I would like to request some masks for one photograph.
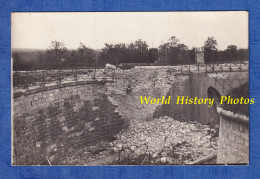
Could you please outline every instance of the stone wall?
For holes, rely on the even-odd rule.
[[[176,104],[177,96],[187,96],[190,98],[198,97],[196,98],[209,98],[208,93],[208,88],[213,88],[217,91],[222,95],[226,95],[228,91],[227,89],[238,87],[248,81],[248,72],[234,72],[225,72],[216,74],[216,73],[195,72],[188,75],[186,74],[177,74],[168,93],[167,92],[167,97],[172,96],[171,100],[171,104],[165,104],[158,107],[155,111],[153,115],[154,118],[157,118],[161,116],[168,116],[180,121],[197,121],[203,124],[213,124],[211,123],[219,124],[219,117],[216,111],[216,104],[211,107],[208,107],[208,104]],[[225,83],[227,83],[231,86],[229,88],[225,87]],[[225,80],[224,87],[222,86],[223,82],[223,78]],[[216,100],[213,101],[216,102]]]
[[[205,73],[203,72],[191,73],[190,78],[191,97],[205,98],[209,98],[208,94],[207,93],[209,88],[213,88],[221,94],[219,95],[225,96],[231,89],[239,86],[243,84],[248,81],[248,73],[247,71],[239,72],[234,72],[230,71],[232,72],[212,73]],[[213,110],[214,106],[208,108],[208,104],[204,104],[198,105],[194,104],[196,105],[192,105],[192,120],[194,120],[200,122],[204,124],[219,123],[219,119],[217,119],[217,113],[214,109]],[[223,80],[224,78],[225,82]],[[216,102],[216,100],[213,101]],[[229,86],[226,85],[228,84]]]
[[[103,139],[108,139],[112,137],[116,134],[127,124],[127,120],[117,110],[117,104],[109,96],[105,95],[105,88],[104,84],[86,84],[74,83],[71,85],[61,86],[57,85],[56,87],[39,89],[38,90],[28,91],[22,95],[14,95],[13,110],[13,165],[50,165],[56,165],[65,160],[68,155],[80,153],[85,146],[92,144]]]
[[[220,113],[220,122],[219,137],[218,146],[217,163],[220,164],[230,164],[249,163],[249,121],[247,117],[242,115],[234,114],[228,111],[226,111],[220,108],[218,108],[218,112]]]
[[[190,121],[192,114],[192,110],[191,105],[183,104],[176,104],[177,95],[178,96],[191,96],[190,79],[190,75],[181,75],[183,76],[178,76],[173,83],[172,86],[166,96],[166,97],[171,96],[171,103],[169,104],[164,104],[158,107],[155,111],[153,115],[153,118],[158,118],[161,116],[168,116],[180,121]]]
[[[145,117],[158,118],[161,116],[168,116],[180,121],[185,121],[194,120],[204,124],[212,123],[215,120],[210,113],[210,108],[206,105],[175,104],[177,96],[183,96],[207,98],[207,91],[209,87],[213,87],[223,94],[220,88],[210,75],[206,73],[191,73],[190,75],[178,74],[170,80],[172,88],[166,88],[162,90],[159,82],[158,85],[158,91],[156,86],[148,85],[147,89],[143,89],[144,82],[134,88],[133,92],[137,96],[109,93],[107,90],[109,86],[101,83],[93,84],[87,84],[87,82],[76,82],[47,87],[14,94],[13,111],[13,142],[14,146],[13,159],[13,164],[20,165],[31,165],[44,164],[48,165],[48,160],[53,164],[59,164],[70,153],[80,152],[82,148],[87,145],[92,144],[96,141],[109,138],[120,131],[123,127],[127,123],[124,116],[119,112],[115,99],[120,105],[121,112],[126,111],[126,108],[130,108],[126,114],[132,117],[137,116],[136,113],[142,113],[138,116]],[[147,112],[150,105],[144,108],[140,105],[136,105],[133,101],[140,102],[140,95],[146,95],[146,90],[148,95],[159,97],[167,93],[166,97],[171,96],[171,104],[165,104],[153,107],[151,114]],[[248,79],[248,72],[232,72],[221,75],[230,81],[230,84],[235,87]],[[111,94],[112,98],[106,94]],[[134,105],[136,110],[132,110]]]

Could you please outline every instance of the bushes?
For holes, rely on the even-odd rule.
[[[228,104],[226,100],[221,106],[222,107],[227,110],[231,111],[235,113],[243,114],[244,115],[249,116],[249,104],[240,104],[242,103],[234,104]],[[247,81],[246,83],[238,87],[231,90],[227,95],[228,96],[235,99],[236,98],[241,99],[242,96],[244,99],[249,98],[249,84]]]

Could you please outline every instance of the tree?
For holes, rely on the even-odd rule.
[[[184,44],[177,44],[176,48],[177,48],[181,51],[187,51],[188,49],[188,47]]]
[[[209,38],[205,41],[204,46],[205,51],[204,58],[206,63],[212,63],[214,64],[216,60],[217,52],[217,44],[218,46],[217,42],[214,37],[207,37]],[[213,67],[214,69],[214,66]]]
[[[240,62],[244,61],[248,61],[249,60],[249,56],[248,49],[239,49],[238,51],[238,55],[239,61],[242,61]]]
[[[238,53],[237,46],[233,45],[229,45],[225,51],[227,60],[232,62],[237,61],[238,61]]]
[[[118,63],[117,51],[114,47],[114,45],[105,43],[105,47],[102,49],[101,50],[101,51],[99,59],[99,65],[103,66],[107,63],[110,63],[114,65],[117,65]]]
[[[49,69],[52,68],[61,68],[64,64],[64,62],[67,56],[67,52],[68,52],[63,42],[59,42],[55,40],[56,41],[51,41],[51,45],[47,51],[46,65]]]
[[[237,50],[237,46],[235,45],[229,45],[227,48],[227,50]]]
[[[167,42],[167,46],[170,47],[176,47],[178,45],[179,41],[180,40],[175,37],[177,36],[173,36],[169,38]]]
[[[132,50],[136,49],[135,48],[135,44],[131,42],[131,43],[127,45],[127,49]]]
[[[13,66],[13,70],[15,71],[22,70],[26,69],[24,64],[19,55],[17,52],[12,52]]]
[[[162,42],[162,43],[159,47],[159,51],[160,51],[159,55],[160,59],[160,64],[167,65],[172,65],[183,64],[192,63],[192,61],[190,58],[191,56],[188,47],[184,44],[180,43],[179,39],[176,38],[176,36],[173,36],[169,38],[166,43]]]
[[[162,56],[164,56],[165,52],[166,54],[166,49],[172,47],[176,47],[178,45],[179,41],[179,39],[178,39],[174,36],[173,36],[169,38],[166,43],[162,42],[162,43],[159,47],[159,51],[160,51]]]
[[[76,58],[77,56],[76,62],[77,60],[78,65],[91,65],[91,66],[95,65],[96,61],[95,63],[95,58],[96,56],[94,50],[91,49],[86,47],[86,45],[80,42],[80,46],[78,48],[76,52]]]
[[[127,44],[123,43],[113,44],[105,44],[105,46],[100,54],[100,56],[99,60],[101,64],[110,63],[116,65],[118,65],[120,63],[143,63],[144,61],[147,62],[146,57],[147,59],[148,46],[146,42],[141,40],[140,38],[133,43]]]
[[[46,65],[47,61],[47,54],[46,56],[47,52],[45,51],[41,52],[38,52],[36,56],[37,68],[38,69],[45,69],[43,70],[47,69]]]
[[[146,42],[147,41],[141,41],[143,40],[139,39],[135,41],[134,44],[135,49],[143,51],[147,50],[148,46],[149,47]]]
[[[205,49],[216,50],[217,50],[217,44],[218,46],[216,39],[215,41],[214,37],[207,37],[209,38],[205,41],[204,46]]]

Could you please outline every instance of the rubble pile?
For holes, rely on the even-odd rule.
[[[135,121],[135,124],[132,123],[130,127],[126,130],[117,135],[117,140],[110,143],[110,150],[116,154],[121,151],[121,156],[133,158],[138,158],[138,156],[145,156],[149,155],[150,160],[151,164],[183,164],[191,162],[202,156],[206,156],[218,149],[217,148],[217,132],[218,126],[203,125],[199,123],[194,121],[186,122],[180,122],[169,117],[160,117],[159,119],[155,119],[151,121]]]
[[[172,75],[172,69],[151,69],[147,70],[139,69],[134,68],[134,69],[125,70],[117,69],[116,74],[116,83],[107,83],[106,85],[108,93],[118,104],[119,110],[126,115],[129,119],[143,119],[150,115],[152,115],[156,108],[159,104],[141,104],[140,100],[140,96],[150,96],[156,98],[160,98],[163,96],[165,96],[171,87],[171,84],[174,80],[174,75]],[[130,95],[126,94],[126,89],[128,84],[130,84],[132,88]]]
[[[176,165],[187,164],[204,156],[208,156],[217,151],[218,131],[219,126],[215,125],[213,126],[203,125],[195,121],[181,122],[165,116],[151,121],[137,120],[131,121],[131,125],[113,138],[107,141],[101,141],[94,145],[87,146],[76,154],[74,154],[63,160],[60,164],[73,165]]]

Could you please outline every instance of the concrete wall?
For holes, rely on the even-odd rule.
[[[13,164],[18,165],[49,165],[48,160],[54,165],[63,162],[69,154],[77,152],[78,154],[86,146],[103,139],[108,139],[119,132],[128,121],[117,111],[117,104],[109,97],[105,95],[105,88],[104,84],[88,84],[78,85],[74,82],[71,86],[63,87],[60,86],[52,87],[52,89],[39,89],[36,91],[27,92],[27,95],[19,95],[14,98],[13,110]]]
[[[226,114],[223,109],[220,113],[220,124],[219,137],[218,146],[217,163],[220,164],[232,164],[245,163],[249,163],[249,121],[248,119],[244,120],[241,120],[239,116],[235,116],[231,114]],[[244,115],[243,118],[247,118]]]

